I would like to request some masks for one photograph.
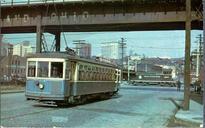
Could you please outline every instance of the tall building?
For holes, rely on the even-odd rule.
[[[123,56],[125,56],[125,50],[124,45],[126,45],[118,42],[105,42],[107,43],[102,43],[101,47],[101,51],[102,57],[107,58],[114,59],[118,60],[116,59],[120,59],[122,58],[122,51],[124,55]],[[123,51],[122,49],[123,47]]]
[[[76,47],[75,45],[76,52],[78,56],[87,58],[91,58],[91,44],[87,43],[78,42],[80,43],[75,43]]]
[[[24,42],[14,45],[13,50],[13,55],[17,55],[23,57],[29,53],[35,53],[35,47],[32,46],[29,41],[24,41]]]

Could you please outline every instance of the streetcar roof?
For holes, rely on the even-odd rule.
[[[26,57],[29,58],[64,58],[65,59],[70,57],[71,55],[65,53],[55,52],[56,53],[52,52],[51,53],[47,52],[49,53],[42,53],[30,54]]]
[[[46,53],[42,53],[30,54],[26,57],[29,58],[58,58],[71,60],[78,61],[87,62],[95,64],[104,65],[113,67],[117,67],[117,65],[115,64],[109,63],[98,61],[94,59],[81,58],[81,57],[73,55],[69,55],[68,53],[62,52],[53,52],[49,53],[50,52]]]

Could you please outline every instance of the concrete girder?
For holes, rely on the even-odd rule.
[[[115,27],[119,26],[120,29],[122,25],[128,29],[125,28],[121,30],[127,31],[130,29],[129,26],[135,26],[134,28],[137,30],[172,30],[170,29],[177,30],[181,30],[185,28],[183,27],[179,27],[179,25],[175,25],[175,26],[172,24],[181,24],[181,26],[184,26],[186,18],[185,13],[186,12],[167,12],[166,14],[162,12],[158,12],[156,13],[145,13],[147,14],[142,13],[130,14],[125,14],[123,17],[123,14],[117,14],[113,15],[109,14],[105,15],[90,15],[85,19],[83,15],[78,15],[78,17],[73,16],[63,17],[42,17],[41,20],[41,26],[45,29],[44,31],[50,32],[75,31],[101,31],[99,30],[106,31],[121,31]],[[18,20],[14,18],[9,21],[11,22],[8,22],[6,18],[2,22],[2,33],[23,32],[33,32],[37,31],[32,27],[37,25],[37,17],[31,17],[25,22],[23,18],[18,19]],[[200,16],[195,13],[197,12],[192,12],[192,20],[195,25],[192,26],[197,26],[197,24],[201,24],[202,24],[202,20]],[[200,26],[198,28],[193,27],[193,29],[202,29],[202,25],[198,25]],[[168,26],[166,26],[162,27],[163,24]],[[102,28],[100,26],[107,26]],[[171,29],[167,27],[172,26]],[[61,27],[55,27],[57,26],[63,26]],[[26,29],[21,29],[21,28],[25,28]],[[143,24],[143,28],[141,28],[142,26]],[[153,29],[149,29],[152,28],[153,26]],[[60,24],[59,22],[60,19]],[[150,28],[148,27],[151,26]]]

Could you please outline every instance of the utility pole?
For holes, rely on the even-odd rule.
[[[123,81],[123,67],[124,53],[124,49],[126,44],[125,43],[124,44],[125,40],[124,38],[121,38],[121,42],[119,44],[121,45],[119,46],[121,49],[121,53],[122,51],[121,56],[121,81]]]
[[[190,106],[190,55],[191,39],[191,0],[186,0],[186,32],[185,49],[185,60],[184,77],[184,98],[183,109],[185,110],[189,110]]]
[[[129,67],[130,63],[129,65],[129,60],[130,56],[128,56],[128,83],[130,80],[130,72]]]
[[[202,36],[200,33],[199,37],[197,37],[199,40],[199,42],[197,42],[197,55],[196,53],[197,57],[196,70],[196,76],[199,81],[200,75],[201,64],[202,54]]]
[[[15,62],[16,66],[15,64],[15,83],[17,86],[17,80],[18,76],[17,78],[18,74],[18,57],[17,55]]]
[[[199,52],[200,54],[199,49],[200,49],[199,46],[199,42],[197,42],[197,46],[196,57],[196,76],[198,81],[199,77],[199,69],[200,65],[199,60],[200,55]]]
[[[202,43],[203,43],[202,40],[202,35],[200,33],[199,38],[199,60],[200,58],[199,63],[200,67],[199,65],[199,71],[201,71],[202,59],[202,52],[203,54],[202,50],[202,46],[203,48]]]
[[[11,80],[11,72],[12,68],[11,65],[13,58],[12,60],[13,51],[13,47],[9,46],[8,51],[9,60],[8,61],[8,70],[7,74],[8,80]]]

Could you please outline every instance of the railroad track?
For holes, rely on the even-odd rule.
[[[48,109],[36,111],[34,112],[27,112],[15,115],[4,117],[0,119],[2,120],[12,119],[25,116],[37,114],[50,111],[55,111],[61,109],[59,108],[48,108]],[[43,107],[47,105],[37,104],[33,106],[38,106]],[[51,106],[53,105],[49,105],[49,107],[57,107],[57,105],[53,106],[55,105]]]

